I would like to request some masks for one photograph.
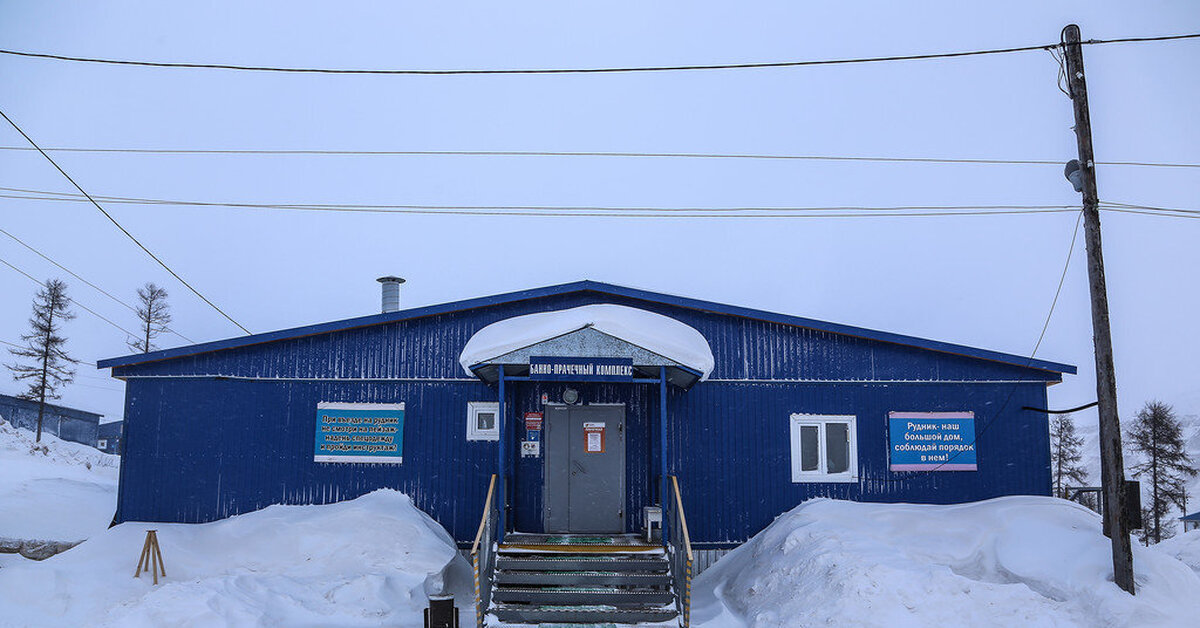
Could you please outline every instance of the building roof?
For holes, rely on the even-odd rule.
[[[545,297],[584,292],[629,298],[646,302],[811,329],[975,358],[1057,373],[1076,374],[1076,366],[1022,356],[916,337],[691,298],[649,291],[589,280],[457,301],[246,336],[100,360],[97,364],[98,368],[118,367],[171,359],[210,352],[389,323]]]
[[[1179,518],[1179,520],[1184,521],[1200,521],[1200,512],[1196,512]]]
[[[45,404],[47,411],[63,416],[73,417],[91,422],[98,422],[103,415],[102,414],[58,405],[50,403]],[[14,405],[34,409],[38,407],[38,402],[4,394],[0,394],[0,402],[10,406]]]

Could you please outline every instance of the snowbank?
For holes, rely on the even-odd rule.
[[[694,328],[669,317],[630,307],[607,304],[598,304],[557,311],[525,315],[502,320],[485,327],[472,336],[460,354],[460,363],[467,375],[473,375],[469,367],[528,346],[589,327],[631,343],[677,362],[702,373],[702,381],[708,377],[714,366],[713,354],[705,338]]]
[[[948,506],[862,503],[828,500],[811,500],[784,514],[745,545],[724,557],[694,582],[694,624],[712,628],[743,624],[756,627],[827,625],[882,626],[968,625],[973,626],[1188,626],[1200,615],[1200,578],[1179,561],[1153,550],[1134,547],[1138,596],[1128,596],[1111,583],[1110,541],[1102,536],[1099,516],[1078,505],[1057,499],[1037,497],[1006,497],[978,503]]]
[[[420,626],[428,592],[439,593],[445,576],[466,623],[470,621],[471,572],[444,529],[412,505],[407,495],[383,489],[351,501],[321,506],[279,506],[207,524],[121,524],[48,561],[0,568],[0,626],[378,626],[383,625]],[[146,532],[157,528],[167,575],[156,587],[147,573],[135,580],[132,576]]]
[[[91,447],[63,440],[43,432],[41,443],[35,443],[35,434],[0,419],[0,539],[43,540],[73,542],[85,539],[106,529],[115,512],[119,457],[101,452]]]
[[[1200,531],[1191,531],[1186,533],[1180,533],[1176,536],[1151,546],[1151,549],[1158,551],[1175,558],[1187,565],[1195,571],[1200,574]]]

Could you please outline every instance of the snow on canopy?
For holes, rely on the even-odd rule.
[[[697,330],[673,318],[631,307],[608,304],[595,304],[557,311],[519,316],[496,322],[481,329],[470,338],[460,356],[460,364],[467,373],[473,375],[470,367],[535,344],[589,327],[657,354],[701,373],[701,381],[707,379],[714,366],[714,358],[708,343]]]

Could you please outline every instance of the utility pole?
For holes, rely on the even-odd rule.
[[[1073,103],[1083,198],[1083,211],[1091,302],[1098,405],[1104,528],[1111,541],[1115,584],[1131,594],[1135,593],[1130,533],[1126,511],[1125,481],[1117,401],[1106,285],[1102,254],[1101,231],[1091,129],[1079,26],[1070,24],[1063,31],[1064,54],[1070,95]]]

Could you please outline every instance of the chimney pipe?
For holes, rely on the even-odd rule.
[[[388,313],[395,312],[400,310],[400,285],[406,281],[402,278],[393,276],[385,276],[377,279],[382,285],[382,313]]]

